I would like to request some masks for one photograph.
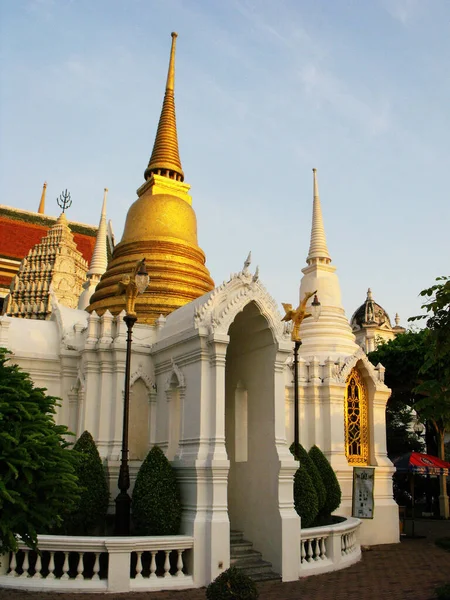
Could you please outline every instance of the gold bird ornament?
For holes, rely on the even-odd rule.
[[[293,325],[291,336],[292,341],[297,342],[301,342],[300,335],[300,325],[304,319],[311,316],[311,313],[306,312],[306,306],[309,299],[316,294],[317,290],[313,292],[306,292],[303,299],[295,310],[292,309],[292,304],[284,303],[282,305],[285,311],[285,314],[282,320],[287,322],[292,321]]]

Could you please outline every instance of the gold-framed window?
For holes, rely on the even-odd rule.
[[[347,459],[350,464],[358,464],[367,465],[369,458],[368,412],[367,394],[364,382],[358,370],[354,367],[347,378],[345,396],[345,448]]]

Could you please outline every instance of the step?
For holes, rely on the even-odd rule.
[[[280,575],[272,571],[268,571],[263,573],[250,574],[249,576],[252,580],[256,582],[275,581],[281,582],[281,580],[282,580]]]
[[[261,553],[253,549],[253,543],[243,538],[243,532],[236,530],[230,530],[230,564],[246,574],[255,582],[270,581],[281,581],[281,576],[273,571],[271,563],[262,559]]]
[[[241,531],[235,530],[231,530],[230,533],[230,542],[232,545],[235,541],[236,542],[243,540],[243,532]]]
[[[272,565],[270,562],[262,560],[252,560],[254,561],[242,563],[240,562],[234,564],[234,567],[239,570],[243,570],[246,574],[250,576],[250,575],[264,573],[272,570]]]
[[[253,550],[253,543],[246,540],[243,540],[238,542],[230,544],[230,549],[231,555],[238,554],[242,554]]]
[[[254,562],[258,560],[262,560],[262,553],[252,550],[245,553],[236,555],[232,553],[230,556],[230,564],[235,564],[237,563],[242,564],[252,562]]]

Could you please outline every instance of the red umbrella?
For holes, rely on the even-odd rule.
[[[399,471],[423,474],[440,475],[450,475],[450,463],[442,460],[437,457],[426,454],[414,452],[409,452],[393,460],[395,466],[398,472]]]

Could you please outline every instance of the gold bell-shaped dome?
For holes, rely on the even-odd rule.
[[[90,313],[95,310],[100,315],[107,310],[116,315],[125,309],[125,297],[118,295],[118,283],[133,270],[137,261],[145,257],[150,284],[146,292],[137,297],[135,309],[140,323],[153,324],[160,314],[166,315],[211,290],[215,286],[205,265],[205,255],[198,245],[196,215],[191,205],[192,201],[188,193],[190,186],[183,182],[184,177],[179,156],[174,101],[175,49],[177,34],[172,33],[172,46],[165,95],[153,151],[145,175],[146,182],[137,192],[139,197],[129,209],[121,242],[116,246],[106,272],[102,277],[87,309]]]

